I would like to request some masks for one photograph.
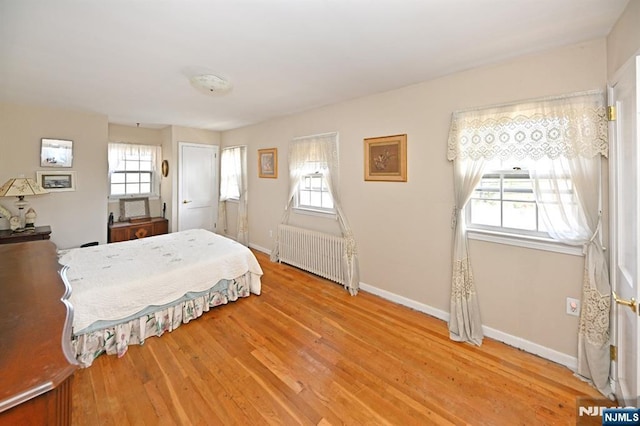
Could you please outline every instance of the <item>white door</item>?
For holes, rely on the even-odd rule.
[[[200,228],[215,231],[217,216],[218,195],[217,174],[217,162],[218,146],[180,142],[179,147],[178,194],[178,227],[179,231]]]
[[[610,159],[611,247],[611,273],[612,287],[617,297],[614,308],[614,337],[617,348],[617,360],[613,364],[613,376],[616,381],[616,394],[620,402],[624,402],[628,406],[637,406],[640,402],[640,340],[638,335],[640,331],[637,302],[640,298],[639,277],[640,251],[637,246],[640,239],[640,197],[638,192],[640,188],[640,154],[638,124],[638,99],[638,58],[634,59],[623,69],[610,89],[610,104],[616,107],[616,120],[613,125]]]

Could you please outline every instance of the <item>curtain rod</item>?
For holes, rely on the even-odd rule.
[[[486,106],[472,107],[458,110],[454,111],[454,114],[481,110],[498,108],[517,105],[526,103],[546,101],[551,101],[561,99],[566,99],[574,97],[596,94],[604,94],[604,90],[600,89],[592,89],[592,90],[577,92],[573,93],[549,96],[547,97],[533,98],[505,103],[488,105]]]
[[[317,137],[321,137],[334,135],[338,136],[338,132],[327,132],[329,133],[324,133],[311,135],[305,136],[296,137],[292,139],[293,141],[297,140],[313,138]]]

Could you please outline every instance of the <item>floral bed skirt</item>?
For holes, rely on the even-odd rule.
[[[219,285],[214,286],[211,290],[167,306],[158,307],[157,311],[145,313],[138,317],[100,329],[77,335],[72,336],[72,347],[75,352],[75,356],[81,367],[89,367],[96,358],[104,353],[121,357],[126,353],[129,345],[137,344],[142,345],[147,337],[160,336],[166,331],[172,331],[181,325],[199,317],[210,310],[210,308],[235,301],[240,297],[248,297],[250,293],[251,272],[229,282],[226,288],[220,289]]]

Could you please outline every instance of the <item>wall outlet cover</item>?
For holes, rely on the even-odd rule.
[[[569,315],[575,316],[579,316],[580,310],[580,300],[578,299],[567,297],[566,302],[566,313]]]

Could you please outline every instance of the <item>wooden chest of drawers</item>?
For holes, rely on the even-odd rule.
[[[109,225],[108,238],[109,243],[124,241],[142,238],[150,236],[159,235],[168,233],[168,220],[163,218],[150,218],[146,221],[126,222],[117,222]]]

